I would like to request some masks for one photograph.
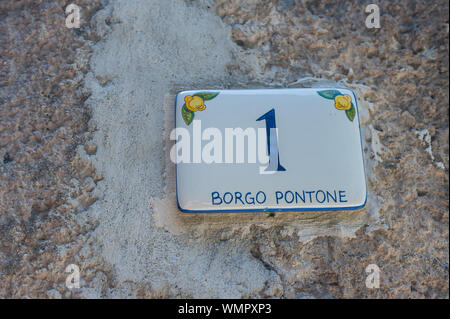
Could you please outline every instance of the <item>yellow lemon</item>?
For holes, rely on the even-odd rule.
[[[186,106],[188,109],[195,112],[196,111],[203,111],[206,107],[202,98],[198,96],[186,96],[184,99]]]
[[[339,110],[349,110],[351,107],[351,96],[349,95],[339,95],[335,97],[335,107]]]

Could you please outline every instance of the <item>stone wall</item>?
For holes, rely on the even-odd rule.
[[[76,1],[82,8],[82,29],[66,29],[64,11],[68,1],[7,1],[0,4],[0,292],[2,298],[42,297],[61,298],[77,297],[237,297],[324,298],[448,298],[448,1],[433,2],[401,0],[380,2],[381,29],[366,29],[364,5],[357,1],[197,0],[137,1],[114,0],[108,1]],[[350,87],[358,94],[369,196],[366,208],[358,212],[184,215],[176,210],[173,198],[173,167],[167,156],[173,93],[186,88],[302,87],[330,85]],[[70,291],[65,287],[65,267],[74,262],[81,269],[81,288]],[[365,284],[367,265],[376,263],[381,271],[380,289],[368,289]]]

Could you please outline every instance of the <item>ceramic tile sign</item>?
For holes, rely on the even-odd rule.
[[[178,207],[182,212],[211,212],[333,210],[359,209],[366,203],[366,188],[357,101],[355,95],[351,90],[343,88],[311,88],[304,89],[210,90],[192,90],[180,92],[175,100],[175,128],[171,134],[174,144],[170,152],[172,161],[176,163],[176,187]]]

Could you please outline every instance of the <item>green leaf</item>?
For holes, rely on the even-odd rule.
[[[353,103],[351,103],[351,108],[347,110],[346,110],[345,114],[346,113],[347,118],[351,121],[353,121],[356,115],[356,111],[355,107]]]
[[[327,99],[334,99],[336,96],[341,95],[342,95],[342,93],[336,90],[324,90],[316,92],[321,96]]]
[[[187,110],[186,104],[184,104],[181,111],[183,119],[188,126],[190,125],[194,118],[194,112],[188,109]]]
[[[212,100],[213,99],[217,96],[218,96],[220,92],[201,92],[193,95],[193,96],[197,96],[201,97],[204,101]]]

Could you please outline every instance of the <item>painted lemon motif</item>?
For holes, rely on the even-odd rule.
[[[336,110],[337,109],[340,110],[349,110],[351,107],[351,96],[349,95],[338,95],[334,98]]]
[[[186,96],[184,99],[186,107],[191,111],[195,112],[196,111],[203,111],[206,107],[206,106],[202,97],[198,96]]]
[[[209,101],[217,97],[220,92],[211,92],[200,92],[196,93],[191,96],[186,96],[184,99],[184,104],[181,110],[181,114],[184,121],[188,126],[191,124],[195,116],[195,112],[202,111],[206,109],[205,101]]]
[[[353,103],[350,95],[342,94],[340,91],[336,90],[320,90],[322,91],[317,91],[318,94],[325,99],[334,100],[335,106],[336,109],[340,110],[344,110],[346,116],[352,123],[356,115],[356,109]]]

